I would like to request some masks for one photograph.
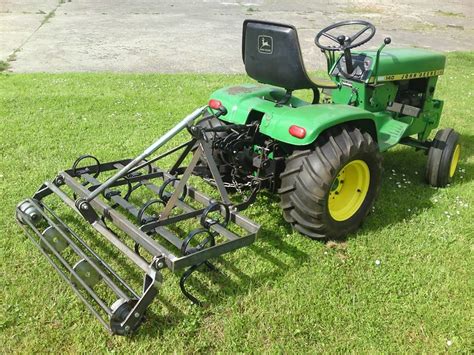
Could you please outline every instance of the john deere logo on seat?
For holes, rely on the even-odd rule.
[[[273,50],[273,38],[269,36],[263,35],[259,35],[258,38],[258,50],[260,53],[267,54],[272,54]]]

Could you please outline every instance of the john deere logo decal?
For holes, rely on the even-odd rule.
[[[267,54],[272,54],[273,50],[273,38],[269,36],[263,35],[259,35],[258,38],[258,50],[260,53]]]

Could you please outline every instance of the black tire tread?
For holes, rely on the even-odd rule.
[[[278,192],[281,198],[280,205],[283,211],[283,218],[299,232],[313,238],[318,239],[330,237],[337,238],[355,230],[358,226],[354,226],[338,231],[324,223],[325,206],[328,192],[333,179],[343,163],[349,161],[353,155],[362,151],[370,154],[374,154],[378,167],[382,172],[382,158],[376,143],[369,133],[362,132],[357,128],[349,126],[345,127],[338,127],[330,130],[318,138],[314,150],[295,151],[287,160],[285,171],[281,175],[281,186]],[[381,184],[378,180],[375,195],[377,197]],[[371,208],[367,208],[364,217]]]
[[[449,173],[453,153],[455,147],[459,140],[459,134],[451,128],[446,128],[438,131],[428,152],[428,156],[425,176],[426,182],[435,187],[445,187],[451,180]]]

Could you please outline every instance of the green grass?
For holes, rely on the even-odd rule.
[[[150,310],[148,320],[133,338],[112,337],[107,334],[24,235],[14,221],[15,204],[34,192],[44,180],[53,178],[56,172],[69,167],[78,154],[93,153],[104,161],[132,156],[196,107],[205,103],[210,92],[222,86],[247,81],[242,75],[27,74],[4,74],[0,76],[0,191],[2,199],[0,206],[0,277],[1,293],[0,342],[3,352],[121,352],[279,352],[443,352],[447,350],[466,353],[474,351],[473,286],[474,127],[472,114],[474,87],[474,53],[449,54],[447,72],[440,79],[436,96],[446,101],[441,127],[454,126],[462,135],[462,156],[455,181],[449,188],[437,189],[427,186],[423,180],[425,155],[402,146],[385,154],[385,174],[381,193],[374,210],[358,233],[341,243],[322,243],[310,240],[291,230],[280,215],[277,197],[262,192],[257,203],[245,213],[263,225],[262,234],[255,244],[216,260],[220,273],[201,273],[191,285],[211,303],[205,308],[192,307],[178,291],[178,276],[165,271],[163,288]]]

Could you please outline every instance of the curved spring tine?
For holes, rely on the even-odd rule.
[[[182,292],[193,304],[201,306],[203,305],[203,303],[186,290],[185,285],[186,282],[191,275],[193,273],[197,270],[199,266],[203,264],[203,262],[194,265],[184,272],[180,279],[179,285]]]
[[[159,203],[163,205],[165,205],[165,201],[164,203],[161,199],[154,199],[147,201],[140,209],[137,215],[137,220],[140,225],[143,225],[150,222],[150,220],[143,218],[145,217],[145,213],[146,211],[151,205]],[[151,220],[157,220],[157,216],[156,218],[151,217]]]

